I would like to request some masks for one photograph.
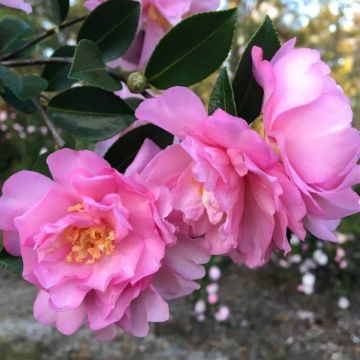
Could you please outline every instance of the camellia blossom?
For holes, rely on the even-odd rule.
[[[201,264],[208,261],[209,255],[193,240],[179,237],[176,243],[173,226],[165,220],[171,210],[168,190],[163,187],[148,187],[140,180],[127,178],[110,167],[106,161],[93,152],[62,149],[49,156],[48,165],[54,180],[34,172],[22,171],[12,176],[4,185],[0,205],[0,227],[4,232],[4,246],[10,254],[23,257],[23,278],[40,289],[34,305],[34,316],[42,324],[53,324],[63,334],[73,334],[85,321],[100,340],[110,340],[115,336],[117,326],[136,336],[145,336],[149,329],[148,323],[166,321],[169,317],[168,305],[165,300],[189,294],[198,286],[193,280],[203,277],[205,272]]]
[[[130,47],[123,57],[110,63],[112,67],[120,66],[129,71],[137,69],[143,69],[145,66],[157,44],[167,31],[177,24],[183,19],[193,14],[207,11],[216,10],[219,6],[221,0],[139,0],[141,7],[141,19],[138,34]],[[92,10],[107,0],[87,0],[84,5],[90,10]]]
[[[275,154],[269,145],[265,143],[258,133],[251,129],[244,120],[232,116],[219,109],[209,117],[200,99],[188,89],[181,87],[175,87],[166,91],[157,98],[147,99],[137,108],[136,115],[138,119],[155,124],[175,135],[181,140],[180,144],[174,144],[161,151],[150,140],[146,141],[134,162],[128,169],[128,173],[138,172],[146,181],[166,185],[172,192],[173,219],[181,217],[177,225],[180,229],[183,224],[190,226],[190,232],[193,237],[206,235],[212,254],[229,254],[236,262],[240,262],[252,267],[263,265],[268,259],[273,249],[281,249],[288,253],[290,247],[286,235],[286,227],[290,228],[302,239],[306,234],[301,222],[305,214],[305,208],[299,192],[284,173]],[[187,234],[187,228],[181,229]]]
[[[264,98],[261,118],[257,120],[257,127],[262,128],[263,136],[279,155],[288,175],[301,192],[307,208],[307,213],[304,223],[307,229],[321,239],[336,241],[336,237],[333,232],[343,217],[356,213],[360,210],[359,197],[350,187],[360,182],[360,172],[357,163],[360,152],[360,139],[358,131],[351,126],[352,114],[350,102],[341,89],[331,77],[329,67],[321,61],[319,51],[303,48],[295,49],[295,38],[283,45],[270,62],[263,59],[263,50],[257,47],[252,48],[253,66],[255,77],[264,90]]]
[[[26,2],[22,0],[0,0],[0,5],[4,5],[10,7],[22,10],[26,12],[26,13],[30,13],[32,12],[32,8],[31,5]]]

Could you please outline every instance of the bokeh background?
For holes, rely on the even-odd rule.
[[[294,236],[290,239],[294,249],[287,257],[275,256],[263,269],[251,270],[214,258],[208,268],[208,273],[202,284],[202,289],[189,299],[172,303],[173,319],[166,324],[156,326],[147,339],[135,339],[122,334],[111,344],[98,344],[87,330],[81,330],[75,337],[63,337],[50,328],[36,324],[32,317],[32,304],[36,291],[15,276],[0,268],[0,358],[4,360],[81,359],[178,359],[211,360],[240,359],[351,360],[360,359],[360,216],[356,215],[343,221],[338,233],[338,244],[329,244],[310,237],[303,245]],[[297,36],[297,46],[317,48],[331,68],[333,75],[352,101],[354,112],[354,125],[360,128],[360,0],[297,0],[254,1],[250,0],[230,0],[221,2],[223,7],[238,6],[240,10],[240,19],[232,53],[228,61],[229,70],[233,72],[246,43],[267,14],[272,18],[283,41]],[[39,153],[52,146],[52,140],[46,127],[36,115],[25,116],[7,107],[0,101],[0,185],[11,174],[21,169],[30,169]],[[47,56],[59,45],[74,44],[75,29],[69,29],[66,33],[54,36],[34,49],[34,53]],[[35,16],[19,15],[39,29],[52,27],[47,11],[47,0],[33,0]],[[193,88],[207,101],[216,75]],[[84,14],[82,0],[74,1],[70,16],[74,18]],[[0,7],[0,16],[16,13]],[[27,68],[26,71],[40,71]]]

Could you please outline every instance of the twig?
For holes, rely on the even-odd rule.
[[[65,22],[57,27],[52,28],[42,33],[27,43],[16,49],[10,53],[0,58],[0,60],[7,60],[12,58],[21,52],[31,47],[46,38],[54,34],[60,30],[64,29],[84,20],[87,16],[83,16],[76,19],[66,22]]]
[[[53,137],[57,145],[60,147],[64,146],[65,142],[62,138],[58,132],[58,131],[52,122],[48,114],[37,99],[32,100],[35,106],[42,117],[49,130]]]
[[[21,67],[28,66],[43,65],[51,63],[67,63],[71,64],[73,59],[69,57],[54,57],[50,58],[28,59],[9,60],[5,61],[0,61],[0,65],[2,65],[8,67]]]

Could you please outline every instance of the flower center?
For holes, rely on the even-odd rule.
[[[252,122],[251,127],[254,131],[256,131],[264,140],[265,136],[265,130],[262,115],[260,115]]]
[[[222,221],[224,217],[225,214],[221,207],[217,201],[213,193],[206,190],[205,190],[203,186],[200,191],[200,193],[202,197],[202,201],[203,205],[206,210],[210,224],[216,225]]]
[[[166,31],[167,31],[172,27],[166,19],[155,6],[151,5],[149,8],[148,15],[149,19],[150,19],[158,24]]]
[[[71,249],[66,258],[67,263],[81,263],[85,262],[88,264],[92,264],[103,257],[105,255],[111,255],[114,250],[115,234],[113,230],[108,226],[104,224],[101,225],[93,226],[86,228],[80,228],[75,226],[71,226],[66,229],[64,233],[64,241],[71,243]],[[84,204],[78,204],[67,209],[70,212],[85,213],[85,208]]]
[[[100,226],[95,226],[87,228],[70,227],[65,230],[64,234],[65,240],[71,244],[71,249],[66,258],[67,263],[81,263],[85,262],[90,265],[94,263],[105,255],[111,255],[115,247],[114,243],[115,239],[115,232],[104,225]]]

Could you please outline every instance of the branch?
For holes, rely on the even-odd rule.
[[[60,147],[64,146],[65,142],[62,138],[58,132],[58,131],[52,122],[48,114],[42,106],[38,100],[34,99],[32,100],[35,106],[42,117],[45,123],[53,137],[57,145]]]
[[[1,60],[7,60],[12,58],[21,52],[31,47],[46,38],[54,34],[60,30],[64,29],[84,20],[87,17],[85,16],[72,20],[67,22],[65,22],[57,27],[55,27],[44,32],[40,34],[32,40],[30,42],[26,43],[17,49],[6,55],[1,58],[0,59]]]
[[[73,59],[69,57],[54,57],[50,58],[28,59],[11,60],[5,61],[0,61],[0,65],[2,65],[8,67],[21,67],[28,66],[43,65],[51,63],[66,63],[71,64]]]

